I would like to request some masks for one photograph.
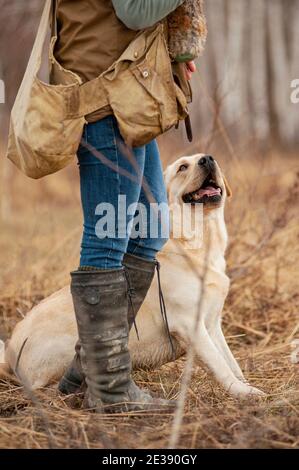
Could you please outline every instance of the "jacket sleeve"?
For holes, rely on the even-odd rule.
[[[136,30],[144,29],[150,27],[167,16],[171,12],[174,10],[184,2],[184,0],[112,0],[113,5],[117,16],[129,29]]]

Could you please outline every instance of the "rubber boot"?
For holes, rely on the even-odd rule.
[[[131,330],[133,324],[134,324],[136,316],[142,305],[153,280],[155,273],[156,261],[149,261],[139,257],[129,254],[125,254],[123,260],[123,267],[124,265],[128,286],[128,297],[129,299],[128,316],[129,329]]]
[[[156,261],[149,261],[144,259],[130,254],[124,254],[123,265],[125,269],[126,278],[128,283],[128,297],[129,301],[128,306],[128,316],[129,330],[130,330],[135,321],[136,316],[145,298],[154,277],[156,264]],[[80,341],[78,341],[75,348],[76,353],[72,362],[59,383],[58,388],[61,393],[66,395],[80,392],[84,383],[84,375],[80,359]]]
[[[72,273],[71,289],[78,328],[79,338],[81,344],[80,355],[81,363],[87,386],[87,390],[85,403],[87,407],[99,412],[146,411],[173,407],[175,403],[155,398],[138,388],[131,378],[131,361],[128,346],[129,337],[128,314],[127,281],[124,268],[119,270],[95,271],[77,271]]]

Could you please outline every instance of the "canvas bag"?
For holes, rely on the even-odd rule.
[[[57,36],[56,30],[55,1],[46,0],[44,9],[34,45],[24,77],[11,113],[10,127],[7,157],[26,175],[33,178],[39,178],[62,169],[72,161],[77,152],[86,120],[85,116],[105,106],[110,105],[119,125],[120,131],[126,143],[132,146],[144,145],[173,126],[188,115],[186,97],[174,81],[162,23],[139,33],[117,61],[106,71],[94,80],[83,83],[78,75],[63,68],[55,59],[53,52]],[[38,75],[42,64],[44,48],[51,18],[54,26],[49,49],[49,57],[53,74],[60,79],[57,85],[52,85],[41,80]]]

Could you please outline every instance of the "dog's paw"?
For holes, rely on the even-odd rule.
[[[248,399],[252,398],[253,399],[265,397],[266,395],[264,392],[248,384],[241,382],[236,382],[230,385],[228,392],[237,398],[242,399]]]
[[[266,393],[259,389],[255,387],[249,386],[250,391],[249,392],[249,397],[258,398],[266,397],[267,396]]]

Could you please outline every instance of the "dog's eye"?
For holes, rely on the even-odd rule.
[[[184,164],[180,166],[178,170],[178,172],[183,172],[187,170],[188,169],[188,165],[186,164]]]

